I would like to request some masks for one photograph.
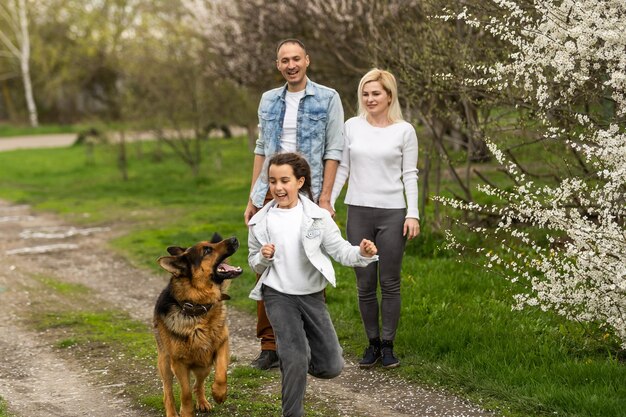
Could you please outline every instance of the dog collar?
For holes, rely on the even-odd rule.
[[[181,310],[184,315],[191,316],[199,316],[208,313],[211,308],[214,304],[195,304],[188,302],[184,302],[186,303],[180,304]]]

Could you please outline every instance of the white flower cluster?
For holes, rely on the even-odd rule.
[[[536,0],[535,10],[525,11],[513,0],[491,0],[506,12],[504,17],[494,18],[480,25],[497,37],[510,43],[514,50],[507,61],[488,68],[478,68],[485,77],[469,82],[500,90],[512,85],[521,100],[532,105],[545,129],[545,139],[562,141],[577,151],[595,171],[583,177],[571,176],[552,186],[534,184],[502,152],[495,141],[488,142],[489,149],[517,184],[513,191],[504,191],[487,185],[480,188],[486,194],[496,197],[505,204],[487,206],[474,203],[468,204],[451,199],[440,199],[451,207],[500,215],[501,221],[494,230],[480,229],[473,231],[498,239],[503,249],[501,254],[482,251],[486,267],[502,267],[511,280],[528,283],[528,292],[516,295],[517,307],[534,306],[554,311],[573,320],[594,321],[612,329],[626,349],[626,128],[623,123],[626,112],[626,0]],[[611,103],[609,114],[602,123],[573,104],[589,90]],[[578,109],[567,130],[560,126],[554,110]],[[468,19],[473,27],[478,22],[465,10],[460,13],[450,13],[446,18]],[[452,235],[448,235],[451,248],[462,246]],[[543,231],[543,237],[537,241],[536,231]]]

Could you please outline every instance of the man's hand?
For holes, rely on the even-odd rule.
[[[330,200],[322,200],[320,199],[319,203],[319,207],[320,207],[326,210],[330,213],[331,217],[334,218],[335,216],[335,210],[333,210],[331,203],[330,205]]]
[[[259,210],[252,202],[253,201],[249,200],[246,209],[244,213],[244,219],[246,226],[247,226],[250,220]]]
[[[336,217],[335,216],[335,211],[330,203],[332,192],[333,187],[337,171],[339,165],[339,161],[335,160],[327,159],[324,162],[324,169],[323,174],[322,189],[319,196],[318,206],[326,210],[330,213],[332,218]]]

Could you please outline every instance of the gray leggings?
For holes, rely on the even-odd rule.
[[[399,320],[401,308],[400,285],[402,259],[406,241],[403,235],[403,229],[406,213],[405,209],[385,209],[348,205],[347,238],[351,244],[356,245],[364,238],[373,241],[378,249],[379,261],[363,268],[355,268],[357,280],[359,307],[366,334],[369,340],[380,337],[384,340],[394,341]],[[382,333],[379,324],[379,302],[377,296],[377,286],[380,282],[381,293],[380,314],[382,318]]]
[[[282,403],[283,417],[302,417],[304,413],[304,399],[308,373],[318,378],[329,379],[338,376],[344,367],[343,351],[340,345],[325,302],[323,291],[306,295],[291,295],[282,293],[264,285],[262,289],[266,312],[275,334],[282,379]]]

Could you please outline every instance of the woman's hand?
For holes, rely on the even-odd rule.
[[[420,227],[418,219],[414,218],[406,218],[403,229],[403,236],[410,240],[416,237],[420,234]]]
[[[274,244],[269,243],[271,244],[266,244],[262,246],[261,251],[261,253],[264,258],[271,259],[274,255],[275,251],[275,247]]]
[[[377,248],[373,242],[369,240],[365,239],[363,239],[360,243],[359,248],[360,246],[360,254],[365,257],[371,257],[377,254]]]

